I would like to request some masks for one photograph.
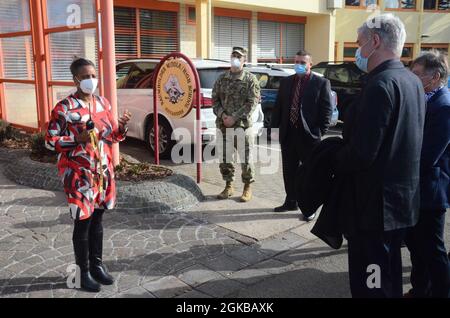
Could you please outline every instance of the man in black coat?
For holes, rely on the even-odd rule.
[[[358,41],[359,48],[356,53],[356,64],[364,71],[368,72],[366,83],[358,100],[353,106],[353,120],[345,121],[347,135],[345,144],[336,156],[336,174],[346,175],[354,181],[354,210],[346,212],[353,216],[356,229],[352,234],[347,233],[350,284],[353,297],[402,297],[402,276],[401,245],[407,229],[415,225],[418,220],[420,200],[419,190],[420,161],[425,112],[424,90],[419,79],[404,67],[400,59],[406,36],[404,25],[399,18],[391,14],[383,14],[363,24],[358,31]]]
[[[296,74],[285,78],[281,81],[274,110],[271,121],[271,128],[279,128],[278,138],[281,145],[284,183],[286,192],[286,198],[284,204],[275,208],[275,212],[293,211],[298,209],[295,191],[295,178],[298,167],[311,151],[314,146],[318,144],[330,125],[333,110],[330,81],[311,72],[312,61],[311,56],[307,51],[300,50],[295,57],[295,68]],[[272,139],[277,139],[277,134],[272,130]],[[314,215],[306,219],[312,220]]]

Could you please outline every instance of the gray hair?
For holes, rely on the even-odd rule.
[[[417,58],[412,62],[411,69],[416,65],[423,65],[425,73],[434,76],[439,73],[440,77],[440,82],[445,85],[447,83],[448,79],[449,68],[447,60],[447,55],[437,50],[433,50],[424,52]]]
[[[403,49],[404,44],[406,39],[406,34],[405,27],[402,21],[396,16],[389,13],[376,16],[373,18],[368,20],[358,29],[358,33],[361,32],[368,37],[373,36],[373,34],[378,34],[381,40],[385,47],[390,50],[399,57],[401,57]]]

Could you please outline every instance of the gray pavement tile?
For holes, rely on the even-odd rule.
[[[233,246],[229,248],[226,249],[226,254],[239,261],[248,265],[253,264],[260,262],[265,259],[269,258],[269,256],[263,253],[257,248],[256,247],[244,246],[240,245],[242,246]]]
[[[212,298],[212,296],[206,294],[196,290],[193,290],[183,294],[176,297],[175,298],[187,299],[188,298]]]
[[[175,275],[179,273],[184,272],[185,269],[198,264],[198,260],[192,256],[174,265],[171,272],[172,272],[173,275]]]
[[[320,259],[329,256],[347,255],[347,248],[342,248],[338,250],[333,249],[330,247],[319,241],[315,241],[299,248],[293,249],[279,254],[275,256],[276,259],[284,262],[298,266],[312,262],[317,259]]]
[[[30,285],[27,291],[29,295],[29,298],[53,298],[52,285],[53,284],[43,283],[42,284]]]
[[[326,298],[330,297],[335,298],[349,297],[348,274],[345,270],[337,271],[336,267],[318,268],[315,266],[323,263],[325,267],[329,259],[322,259],[316,261],[315,265],[302,268],[297,268],[281,274],[273,275],[260,282],[238,291],[233,294],[228,296],[240,298],[250,297],[259,298],[263,297],[276,298],[282,297],[285,298],[307,298],[311,297]]]
[[[254,245],[259,246],[260,250],[264,253],[270,256],[280,253],[307,243],[306,239],[300,236],[290,232],[286,232],[281,234],[274,237],[263,240]]]
[[[136,286],[138,286],[140,279],[141,278],[137,275],[129,275],[126,273],[122,273],[119,277],[115,283],[119,292],[125,291],[130,289]]]
[[[180,272],[177,276],[178,278],[187,284],[194,287],[204,283],[211,280],[218,280],[223,279],[223,276],[216,272],[211,270],[208,268],[198,264],[193,266],[186,268]]]
[[[242,284],[237,281],[225,278],[225,279],[217,281],[210,281],[203,284],[197,287],[196,289],[203,293],[204,293],[216,298],[222,298],[229,294],[246,288],[246,285]]]
[[[22,260],[22,262],[31,265],[36,265],[44,262],[44,260],[41,256],[37,255],[34,255],[32,256]]]
[[[235,280],[243,284],[248,285],[252,285],[262,280],[266,279],[271,275],[266,272],[258,269],[246,268],[239,271],[235,272],[228,276],[228,278]]]
[[[155,298],[155,296],[153,295],[144,288],[142,287],[137,287],[130,289],[122,292],[122,293],[114,295],[115,298]]]
[[[73,296],[73,298],[79,298],[86,299],[95,298],[97,294],[97,293],[87,291],[79,289],[80,290],[76,289],[76,291]]]
[[[232,272],[237,271],[241,269],[247,265],[245,264],[244,264],[226,255],[222,255],[217,258],[213,259],[203,259],[199,260],[199,262],[208,268],[214,271],[218,272],[223,275],[226,276],[230,275]]]
[[[145,289],[154,295],[159,298],[171,298],[182,294],[186,292],[191,290],[191,287],[186,284],[177,278],[173,276],[166,276],[161,278],[147,283],[143,285],[144,290]]]
[[[275,259],[269,259],[253,265],[248,268],[257,269],[273,275],[283,273],[295,269],[294,265],[285,263]]]

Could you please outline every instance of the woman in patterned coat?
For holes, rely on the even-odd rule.
[[[104,97],[93,95],[98,83],[95,67],[91,61],[81,58],[74,61],[70,68],[77,91],[58,103],[53,109],[46,136],[46,147],[58,153],[58,166],[59,174],[62,178],[71,216],[74,220],[73,244],[76,262],[80,271],[81,287],[87,290],[96,292],[100,291],[100,284],[108,285],[113,284],[113,278],[102,263],[103,236],[102,217],[105,209],[113,209],[115,202],[115,193],[114,170],[112,159],[112,145],[125,139],[127,127],[131,114],[126,110],[119,120],[118,126],[111,114],[111,105]]]

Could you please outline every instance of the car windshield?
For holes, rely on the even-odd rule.
[[[211,69],[198,69],[199,76],[201,85],[202,88],[207,89],[212,89],[215,83],[219,76],[227,70],[227,68],[213,68]]]
[[[326,69],[327,68],[321,67],[313,67],[312,70],[313,72],[318,73],[322,75],[325,75]]]

